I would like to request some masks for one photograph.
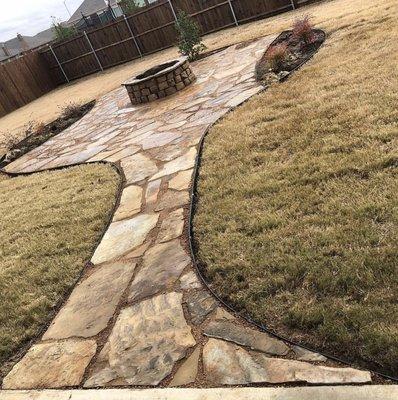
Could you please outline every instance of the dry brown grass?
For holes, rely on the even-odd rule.
[[[104,229],[115,201],[120,178],[115,169],[109,166],[92,164],[58,171],[38,173],[33,175],[13,178],[0,174],[0,211],[1,219],[0,242],[0,365],[20,348],[22,344],[35,337],[38,333],[52,318],[55,307],[74,284],[91,254]]]
[[[327,30],[328,39],[314,59],[285,83],[276,85],[252,99],[214,127],[206,138],[198,188],[199,201],[194,223],[199,255],[216,292],[240,309],[277,332],[314,347],[393,375],[398,376],[398,276],[397,272],[398,234],[397,168],[398,164],[398,31],[397,27],[398,7],[396,0],[352,0],[329,2],[313,10],[323,10],[323,16],[314,13],[316,25]]]
[[[148,68],[154,64],[163,62],[178,55],[178,51],[175,47],[146,57],[141,60],[136,60],[73,82],[57,89],[0,119],[0,157],[9,147],[10,140],[17,141],[23,138],[24,127],[31,121],[49,123],[60,115],[63,107],[71,101],[79,104],[83,104],[98,98],[108,92],[120,86],[122,82],[141,71]],[[334,0],[316,4],[294,11],[282,14],[278,16],[218,32],[204,37],[204,44],[211,50],[266,35],[277,33],[290,27],[295,19],[300,15],[311,14],[315,23],[319,26],[325,26],[331,30],[335,29],[334,21],[338,19],[341,26],[353,19],[357,10],[363,5],[365,9],[371,7],[373,2],[369,0]]]

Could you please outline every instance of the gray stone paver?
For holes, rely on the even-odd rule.
[[[265,351],[270,345],[262,336],[244,328],[239,320],[224,311],[204,289],[196,276],[188,254],[183,234],[183,208],[189,204],[189,190],[198,150],[198,143],[209,126],[235,107],[263,89],[255,80],[255,63],[276,36],[267,36],[237,50],[234,46],[192,64],[197,81],[174,96],[144,105],[132,106],[124,88],[119,88],[102,97],[90,113],[65,131],[6,167],[8,172],[28,172],[85,162],[106,161],[119,164],[126,179],[121,201],[114,218],[92,258],[96,272],[77,286],[47,333],[12,370],[5,380],[5,387],[12,389],[69,386],[102,387],[122,385],[167,385],[166,378],[173,384],[194,383],[197,369],[212,371],[203,378],[208,385],[253,382],[288,382],[301,380],[313,383],[350,383],[369,381],[370,375],[366,372],[336,368],[330,371],[317,365],[290,360],[268,358],[263,352],[247,351],[247,347]],[[101,281],[102,272],[110,265],[135,265],[123,273],[123,280],[111,274]],[[294,350],[274,338],[271,344],[280,358],[289,350],[288,358],[294,357]],[[194,355],[181,363],[178,372],[176,363],[197,343]],[[98,335],[106,327],[108,336],[99,340]],[[88,336],[89,340],[67,339],[72,336]],[[220,339],[207,339],[203,332],[207,329],[207,334]],[[236,365],[216,364],[231,361]],[[204,349],[203,360],[197,357]],[[61,370],[61,364],[72,373]],[[304,355],[296,351],[296,359]],[[97,273],[99,282],[93,282]],[[120,299],[125,291],[128,297]],[[94,358],[97,342],[99,347]]]
[[[197,344],[184,317],[181,304],[182,294],[173,292],[165,295],[160,295],[130,307],[123,309],[118,319],[106,345],[100,354],[99,361],[94,371],[86,383],[86,387],[100,386],[104,384],[115,385],[150,385],[155,386],[163,379],[170,374],[175,362],[184,357],[187,350]]]
[[[300,361],[277,358],[270,358],[263,354],[259,353],[250,352],[242,348],[231,343],[215,339],[210,339],[205,345],[203,350],[204,368],[209,378],[214,384],[223,385],[234,385],[256,383],[272,383],[276,384],[280,383],[305,382],[313,384],[350,383],[367,383],[371,381],[371,376],[369,372],[356,370],[351,368],[337,368],[313,365],[309,363]]]

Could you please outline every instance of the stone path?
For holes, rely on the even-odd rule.
[[[196,277],[183,235],[184,217],[190,200],[189,191],[199,142],[208,127],[231,109],[262,90],[254,76],[255,64],[275,36],[260,39],[245,46],[231,47],[192,65],[198,80],[179,94],[161,101],[141,106],[131,106],[125,89],[118,89],[101,98],[93,110],[78,123],[8,166],[8,172],[28,172],[85,162],[102,160],[119,164],[126,178],[120,204],[108,229],[93,256],[94,271],[79,283],[46,332],[4,379],[3,389],[28,389],[80,387],[87,388],[121,386],[199,386],[204,387],[258,383],[281,383],[304,382],[315,384],[363,383],[371,381],[371,373],[331,364],[322,356],[292,347],[248,326],[222,309],[203,287]]]

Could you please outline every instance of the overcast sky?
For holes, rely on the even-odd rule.
[[[52,22],[51,15],[64,20],[70,19],[64,4],[63,0],[0,0],[0,43],[14,37],[19,33],[23,35],[32,36],[41,31],[50,27]],[[83,0],[65,0],[71,14],[76,10]]]

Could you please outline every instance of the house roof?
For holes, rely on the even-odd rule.
[[[106,0],[84,0],[80,6],[78,8],[73,14],[67,22],[69,24],[73,22],[75,22],[81,19],[83,14],[88,16],[97,12],[105,9],[108,7],[106,2],[104,1]],[[118,0],[110,0],[110,4],[113,6],[118,4]]]
[[[0,61],[4,60],[10,57],[18,54],[24,51],[28,48],[29,49],[35,48],[47,43],[55,39],[54,29],[50,28],[41,32],[40,32],[34,36],[21,36],[26,45],[25,49],[21,41],[17,36],[9,40],[0,44]],[[9,56],[5,55],[1,47],[2,44],[6,46]]]

